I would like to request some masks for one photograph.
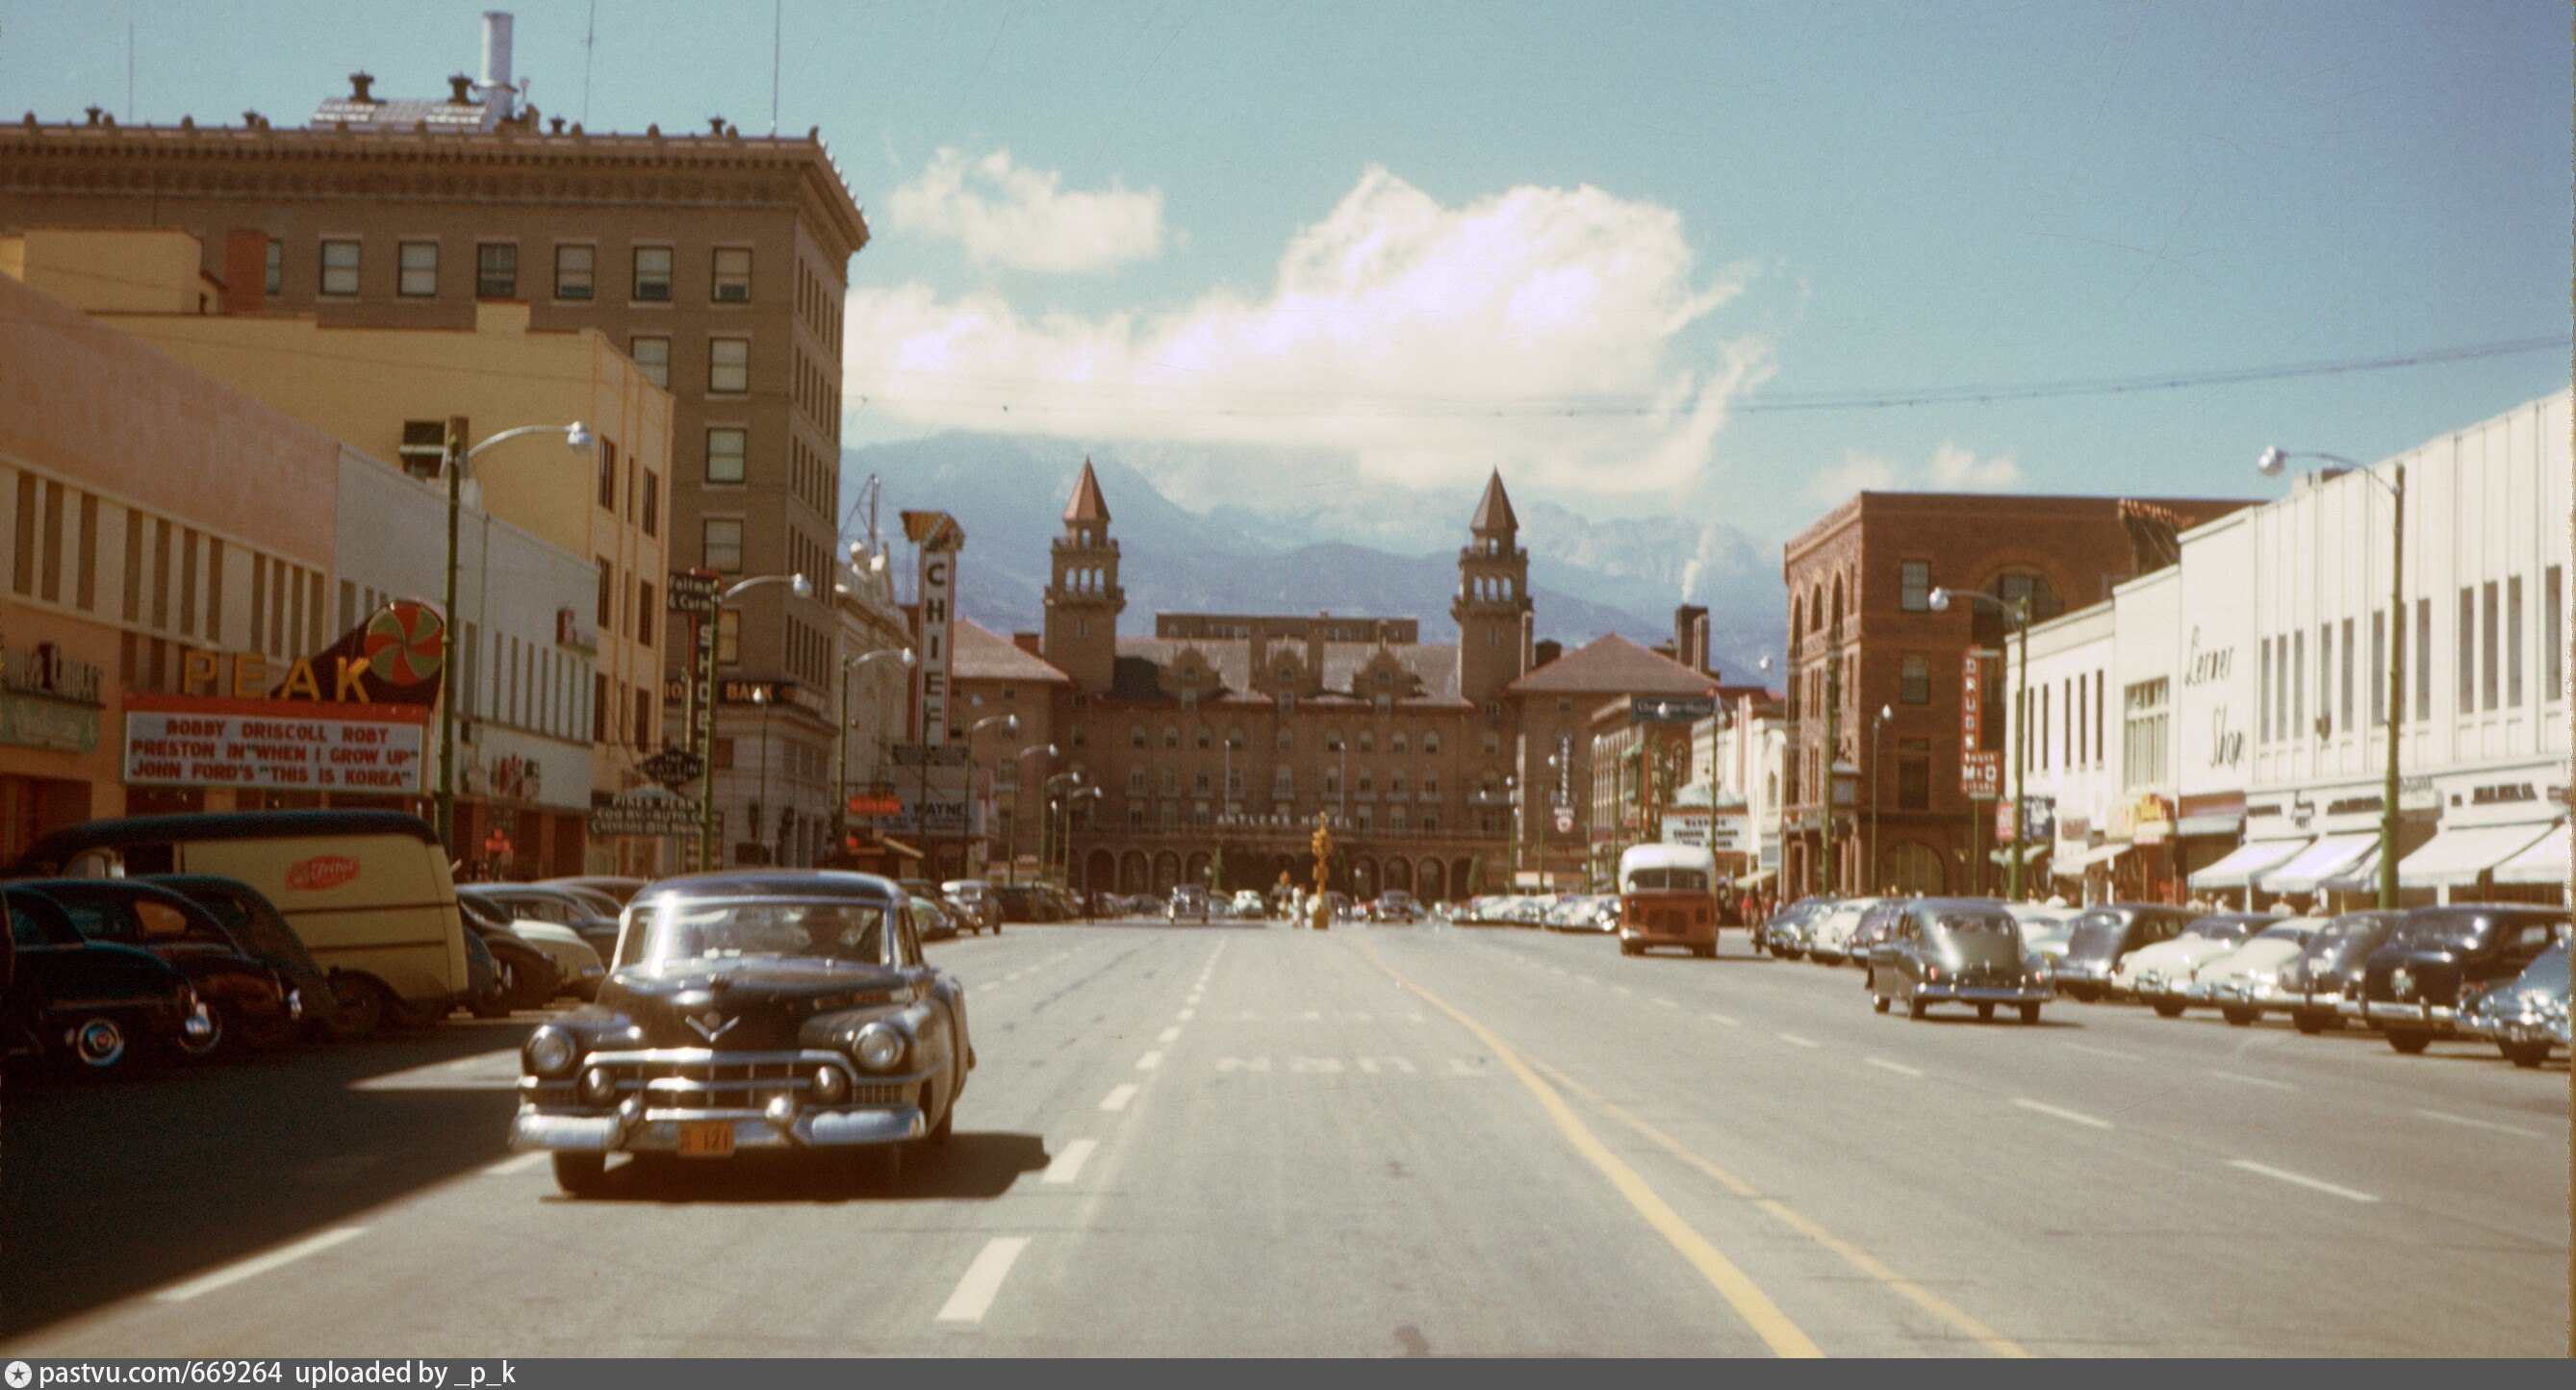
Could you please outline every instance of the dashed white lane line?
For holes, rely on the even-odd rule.
[[[2374,1195],[2248,1160],[2230,1160],[2230,1166],[2359,1203],[2376,1203],[2379,1199]]]
[[[2063,1045],[2069,1050],[2087,1053],[2092,1055],[2123,1060],[2131,1060],[2131,1053],[2103,1048],[2080,1043],[2069,1042]]]
[[[1881,1058],[1871,1057],[1864,1059],[1865,1064],[1901,1075],[1912,1077],[1920,1077],[1925,1074],[1919,1069]]]
[[[1614,985],[1613,988],[1616,992],[1622,995],[1633,995],[1634,992],[1632,988],[1624,985]]]
[[[1150,1070],[1160,1066],[1165,1054],[1159,1049],[1146,1051],[1138,1060],[1135,1065],[1138,1070]]]
[[[1814,1048],[1821,1046],[1816,1041],[1802,1036],[1785,1032],[1778,1032],[1774,1035],[1782,1041],[1801,1047]]]
[[[2215,1071],[2208,1074],[2215,1078],[2256,1087],[2286,1091],[2296,1090],[2294,1086],[2289,1083],[2237,1073],[2222,1071]]]
[[[1578,974],[1573,977],[1579,982],[1587,984],[1598,984],[1599,981],[1588,975]]]
[[[1137,1094],[1140,1088],[1134,1083],[1123,1083],[1113,1088],[1104,1098],[1100,1104],[1099,1109],[1105,1112],[1121,1112]]]
[[[2012,1104],[2025,1109],[2089,1127],[2106,1130],[2114,1128],[2109,1122],[2084,1114],[2024,1098],[2015,1098]]]
[[[1191,1007],[1184,1007],[1176,1016],[1179,1021],[1186,1022],[1195,1017],[1195,1009]]]
[[[233,1264],[154,1294],[155,1301],[165,1303],[183,1302],[256,1276],[333,1247],[363,1234],[367,1227],[347,1226],[329,1230],[303,1240]]]
[[[1171,1026],[1161,1030],[1156,1041],[1167,1044],[1177,1039],[1181,1031],[1178,1026]]]
[[[2418,1109],[2415,1113],[2423,1117],[2456,1125],[2529,1138],[2540,1138],[2547,1137],[2539,1132],[2498,1123],[2429,1109]]]
[[[1722,1025],[1732,1027],[1741,1026],[1741,1020],[1732,1016],[1712,1011],[1705,1014],[1709,1019]]]
[[[1678,1008],[1679,1006],[1674,1000],[1662,998],[1655,998],[1652,1002],[1658,1006],[1668,1008]]]
[[[1053,1157],[1042,1175],[1042,1182],[1053,1184],[1067,1184],[1076,1180],[1084,1164],[1097,1148],[1097,1141],[1089,1137],[1070,1142],[1062,1152]]]
[[[947,1301],[938,1312],[936,1320],[944,1323],[979,1322],[989,1309],[1014,1263],[1028,1244],[1028,1237],[993,1237],[974,1259]]]
[[[517,1155],[490,1165],[482,1171],[486,1176],[507,1176],[521,1173],[546,1164],[551,1157],[551,1152],[541,1150]]]

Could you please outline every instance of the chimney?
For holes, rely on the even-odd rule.
[[[1674,660],[1694,671],[1705,671],[1707,667],[1708,616],[1706,607],[1696,605],[1682,605],[1675,610],[1673,652]]]
[[[1033,656],[1042,656],[1042,635],[1035,631],[1014,631],[1012,641],[1019,649]]]
[[[1537,669],[1557,661],[1562,656],[1562,643],[1553,639],[1536,641],[1534,648],[1534,660],[1532,669]]]
[[[462,106],[470,106],[475,104],[471,94],[473,79],[469,76],[461,73],[450,76],[451,94],[448,104]]]
[[[372,75],[362,70],[349,75],[351,90],[350,100],[356,103],[371,104],[379,104],[379,100],[371,95]]]
[[[487,105],[493,108],[499,117],[506,119],[514,115],[515,93],[512,70],[513,16],[508,12],[488,11],[483,13],[483,33],[480,83]]]
[[[266,309],[266,255],[269,238],[264,231],[254,228],[235,228],[227,231],[224,244],[222,310],[227,315],[255,315]]]

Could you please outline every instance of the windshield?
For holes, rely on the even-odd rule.
[[[1626,892],[1671,891],[1706,892],[1709,886],[1707,873],[1698,869],[1640,868],[1627,875]]]
[[[735,899],[664,898],[649,905],[621,938],[617,965],[663,968],[690,962],[748,959],[817,960],[864,965],[893,965],[882,905],[851,900]]]
[[[1924,920],[1932,939],[1948,946],[1954,954],[1981,959],[2018,958],[2023,948],[2020,929],[2010,916],[2000,911],[1954,910],[1928,914]]]
[[[2564,1000],[2570,992],[2570,948],[2562,941],[2548,950],[2527,967],[2515,986],[2520,991],[2550,993]]]
[[[2493,924],[2489,919],[2443,914],[2412,918],[2402,923],[2394,935],[2391,945],[2421,950],[2474,948],[2493,934]]]

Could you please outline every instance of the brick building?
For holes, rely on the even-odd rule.
[[[1799,533],[1784,549],[1783,574],[1789,593],[1786,894],[1819,891],[1825,824],[1822,805],[1828,726],[1844,788],[1835,801],[1833,886],[1852,892],[1865,876],[1873,743],[1886,764],[1879,794],[1877,879],[1904,891],[1969,892],[1994,887],[1992,802],[1970,800],[1961,783],[1963,669],[1970,650],[1999,651],[2010,624],[1991,603],[1954,602],[1945,613],[1933,611],[1929,596],[1939,587],[2028,603],[2035,623],[2107,597],[2113,584],[2175,562],[2175,530],[2217,519],[2248,504],[2234,500],[2162,499],[2143,505],[2106,497],[1862,493]],[[1985,747],[2002,753],[2005,721],[1997,708],[1982,722]],[[1998,669],[1990,659],[1984,667],[1989,690]]]

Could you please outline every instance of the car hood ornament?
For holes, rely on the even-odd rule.
[[[2389,982],[2393,996],[2403,998],[2411,995],[2414,991],[2415,982],[2410,970],[2400,967],[2393,972]]]
[[[690,1028],[698,1033],[711,1045],[734,1027],[740,1020],[739,1016],[729,1019],[712,1010],[700,1015],[690,1017],[685,1020]]]

